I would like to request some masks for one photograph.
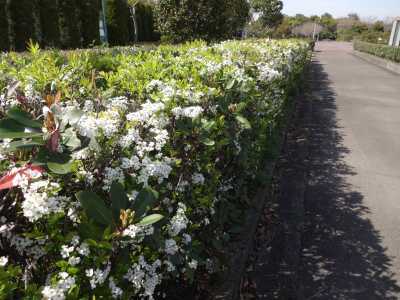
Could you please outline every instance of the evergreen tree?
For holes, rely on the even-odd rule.
[[[8,50],[10,45],[9,44],[8,24],[7,18],[6,7],[6,0],[0,0],[0,51],[6,51]]]
[[[272,28],[278,26],[282,21],[284,16],[282,15],[283,3],[281,0],[251,0],[251,5],[255,12],[260,13],[260,18],[263,24],[268,27]]]
[[[164,39],[173,42],[180,42],[188,40],[203,39],[208,41],[229,38],[245,23],[236,21],[243,15],[248,16],[248,7],[242,12],[238,13],[230,1],[212,0],[160,0],[156,6],[157,20],[157,26]]]
[[[10,49],[18,51],[24,51],[30,39],[37,40],[37,36],[35,36],[34,2],[31,0],[7,0],[7,8],[9,35]]]
[[[41,39],[43,47],[60,47],[60,40],[59,21],[58,10],[56,1],[52,0],[39,0],[40,21],[41,25]]]
[[[101,5],[100,0],[80,0],[79,5],[79,9],[80,15],[79,15],[82,39],[83,46],[87,47],[93,44],[98,44],[100,40],[99,27],[99,22]]]
[[[109,38],[109,43],[112,45],[127,45],[129,42],[129,37],[130,15],[129,8],[126,0],[107,0],[107,5],[106,18],[108,30]]]
[[[79,12],[77,2],[81,0],[56,0],[58,8],[59,17],[59,21],[60,41],[62,48],[79,48],[81,45],[81,38],[79,28]]]

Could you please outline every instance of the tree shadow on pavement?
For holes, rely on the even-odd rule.
[[[347,179],[355,174],[351,167],[346,164],[344,158],[349,151],[344,145],[336,114],[335,94],[328,76],[324,71],[324,66],[314,60],[312,77],[313,95],[313,105],[312,120],[309,128],[310,132],[310,153],[309,180],[305,197],[305,229],[302,241],[302,260],[299,280],[304,299],[343,299],[347,300],[356,299],[364,300],[375,299],[400,299],[400,289],[390,272],[391,261],[381,244],[381,236],[368,219],[368,208],[363,205],[363,195],[356,191],[356,188],[348,183]]]

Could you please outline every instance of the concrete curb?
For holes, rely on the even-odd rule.
[[[353,55],[368,62],[378,66],[391,72],[400,75],[400,64],[382,58],[366,53],[354,50]]]

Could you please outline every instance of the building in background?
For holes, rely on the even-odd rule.
[[[390,46],[399,47],[400,45],[400,18],[398,19],[396,19],[393,24],[391,35],[389,43]]]

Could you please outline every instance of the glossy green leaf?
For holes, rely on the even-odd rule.
[[[251,129],[251,125],[249,121],[244,117],[240,115],[237,115],[236,118],[236,120],[240,123],[243,128],[247,129]]]
[[[73,151],[81,147],[81,140],[77,137],[76,132],[72,129],[74,128],[69,128],[62,134],[63,142],[70,150],[71,151]]]
[[[140,191],[135,201],[134,200],[133,208],[135,212],[135,217],[139,218],[143,217],[147,212],[155,207],[158,202],[159,195],[158,192],[149,187],[147,187]]]
[[[12,106],[7,112],[7,116],[12,119],[23,125],[27,127],[36,128],[40,128],[42,127],[42,123],[33,119],[31,115],[27,112],[23,110],[20,107],[16,106]]]
[[[42,140],[27,140],[29,141],[23,140],[17,140],[19,141],[14,141],[10,143],[8,148],[6,149],[9,151],[14,151],[18,149],[31,148],[37,146],[42,146],[46,143]]]
[[[209,146],[213,146],[215,145],[215,141],[210,139],[203,139],[202,142],[204,145]]]
[[[100,224],[108,226],[112,225],[113,220],[112,216],[111,211],[105,204],[104,200],[102,199],[96,194],[90,191],[82,191],[78,193],[77,192],[76,197],[80,202],[86,213],[88,217],[92,219],[96,222]]]
[[[16,121],[11,119],[4,119],[0,120],[0,139],[4,139],[9,138],[7,139],[28,138],[39,137],[43,135],[41,132],[33,131],[35,130],[25,128],[25,127]]]
[[[226,87],[227,90],[229,90],[233,88],[236,82],[236,81],[235,79],[231,79],[228,83]]]
[[[158,222],[164,218],[165,217],[159,214],[153,214],[148,216],[147,216],[142,219],[139,223],[140,225],[144,226],[151,225]]]
[[[47,165],[50,171],[56,174],[63,175],[70,173],[72,170],[73,162],[71,161],[69,161],[65,163],[52,162],[48,162]]]
[[[118,182],[114,182],[111,187],[111,192],[110,190],[112,204],[112,208],[114,217],[115,220],[119,220],[121,210],[124,210],[128,208],[129,200],[127,196],[123,186]]]

